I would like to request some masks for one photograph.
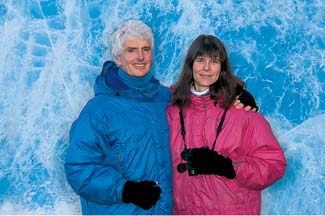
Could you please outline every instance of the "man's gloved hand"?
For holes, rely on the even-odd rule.
[[[127,181],[124,185],[124,186],[122,194],[122,199],[124,203],[132,203],[140,207],[145,210],[147,210],[154,206],[160,198],[161,189],[160,188],[154,181],[140,181],[142,182]]]
[[[203,148],[196,148],[190,149],[189,153],[188,154],[188,169],[194,169],[197,175],[198,174],[215,174],[220,176],[224,176],[229,179],[231,179],[235,178],[236,174],[234,168],[232,164],[232,160],[223,156],[219,154],[215,151],[211,150],[206,147],[201,147]]]
[[[251,93],[250,93],[244,89],[242,89],[237,98],[234,105],[237,107],[240,103],[246,108],[250,107],[252,110],[257,112],[259,108],[258,107],[256,104],[255,100]],[[254,110],[255,109],[257,110]]]

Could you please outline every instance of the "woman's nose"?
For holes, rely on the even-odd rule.
[[[204,70],[210,70],[210,62],[209,61],[205,61],[203,68],[204,66]]]

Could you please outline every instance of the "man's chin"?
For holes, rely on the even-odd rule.
[[[149,71],[147,70],[135,70],[133,74],[134,74],[134,76],[138,77],[142,77],[146,75]]]

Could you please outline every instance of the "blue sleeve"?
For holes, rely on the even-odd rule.
[[[81,114],[79,118],[73,123],[70,133],[70,144],[65,163],[65,170],[67,179],[74,191],[79,195],[92,202],[100,204],[110,204],[122,202],[122,192],[124,184],[126,180],[117,170],[109,166],[104,164],[105,155],[99,144],[99,140],[103,138],[101,134],[99,121],[96,121],[95,117],[88,114]]]

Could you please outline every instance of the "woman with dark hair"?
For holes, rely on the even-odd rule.
[[[173,182],[174,214],[260,214],[261,206],[261,190],[272,184],[284,175],[286,164],[284,153],[273,133],[269,124],[263,116],[259,113],[242,109],[236,109],[233,105],[237,95],[241,92],[246,84],[232,73],[227,52],[222,42],[213,35],[200,35],[192,44],[189,49],[178,81],[173,90],[172,99],[167,111],[170,128],[170,142],[173,166]]]

